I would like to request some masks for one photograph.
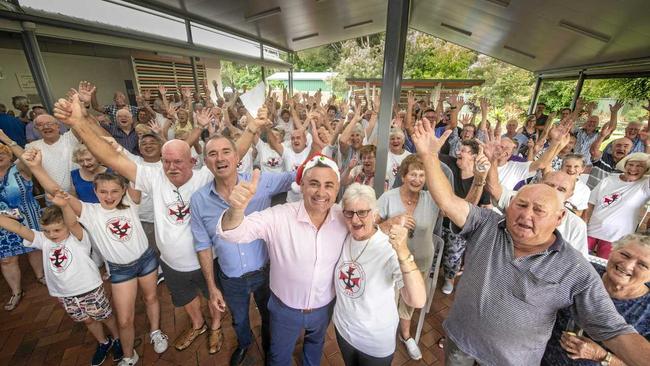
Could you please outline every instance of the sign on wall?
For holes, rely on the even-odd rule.
[[[15,73],[19,85],[22,91],[25,92],[36,91],[36,86],[31,74],[29,73]]]

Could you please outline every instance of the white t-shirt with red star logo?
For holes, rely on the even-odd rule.
[[[282,173],[283,169],[283,163],[282,156],[272,149],[269,144],[259,139],[256,145],[257,152],[257,156],[259,160],[259,165],[262,172],[269,172]]]
[[[60,243],[56,243],[46,238],[42,232],[33,230],[35,236],[33,242],[23,241],[23,246],[36,248],[42,250],[44,273],[48,290],[51,296],[58,297],[64,297],[77,296],[91,291],[103,284],[98,268],[90,256],[91,246],[88,234],[85,230],[81,241],[71,234]]]
[[[139,219],[138,206],[129,198],[127,193],[123,201],[129,208],[106,210],[98,203],[90,203],[82,202],[82,209],[79,221],[91,234],[96,246],[107,261],[116,264],[126,264],[137,261],[148,248],[148,241]]]
[[[395,290],[403,288],[403,280],[396,253],[389,242],[388,236],[379,230],[367,241],[356,241],[349,235],[345,242],[335,270],[334,280],[336,295],[336,302],[332,318],[337,330],[346,341],[360,351],[374,357],[386,357],[395,351],[395,337],[399,320],[397,306],[395,299]],[[352,262],[351,256],[358,259]]]
[[[588,202],[595,207],[587,226],[588,236],[611,242],[615,241],[628,234],[634,233],[639,221],[639,210],[650,198],[650,191],[649,178],[645,177],[633,182],[625,182],[620,179],[620,174],[605,177],[592,191]]]
[[[190,208],[190,200],[193,193],[213,180],[214,176],[205,166],[199,170],[194,170],[191,179],[179,188],[170,182],[163,170],[146,166],[138,165],[135,185],[136,189],[148,194],[152,197],[153,205],[156,242],[160,252],[161,258],[168,266],[177,271],[186,272],[197,270],[200,266],[194,247],[190,224],[191,215]]]

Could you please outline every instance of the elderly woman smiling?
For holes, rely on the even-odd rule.
[[[650,289],[647,285],[650,281],[650,236],[635,234],[629,234],[614,243],[614,249],[611,254],[606,268],[598,264],[594,264],[595,269],[601,274],[604,286],[611,297],[617,310],[636,331],[647,339],[650,337]],[[575,323],[572,313],[565,309],[560,311],[542,361],[542,365],[624,365],[623,361],[619,359],[597,343],[585,336],[581,336],[571,325]],[[588,318],[582,321],[590,321]]]
[[[422,276],[407,245],[408,230],[404,227],[404,223],[393,225],[388,236],[378,229],[375,223],[377,213],[375,193],[371,187],[354,182],[344,193],[342,200],[345,223],[350,233],[345,242],[334,275],[337,298],[333,316],[337,339],[345,365],[390,365],[395,349],[395,337],[399,320],[397,306],[395,299],[395,288],[400,289],[400,293],[406,304],[418,308],[424,306],[426,299],[426,293]]]

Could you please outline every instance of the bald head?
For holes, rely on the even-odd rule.
[[[573,194],[575,189],[576,179],[570,175],[565,172],[561,171],[553,171],[544,175],[542,182],[543,183],[555,189],[562,196],[563,202],[568,200]]]
[[[564,199],[557,190],[547,184],[533,184],[522,187],[511,201],[506,210],[506,226],[513,239],[515,249],[522,253],[532,253],[547,249],[554,241],[555,237],[553,232],[562,221],[565,214],[563,203]]]
[[[185,155],[191,157],[191,149],[189,145],[185,141],[177,139],[173,139],[166,142],[162,147],[161,151],[163,155],[168,154],[178,154]]]

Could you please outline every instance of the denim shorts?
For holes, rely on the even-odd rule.
[[[123,282],[139,277],[143,277],[158,269],[159,264],[154,250],[150,246],[138,259],[130,263],[124,264],[117,264],[109,262],[108,263],[110,271],[110,280],[112,284],[115,284]]]

